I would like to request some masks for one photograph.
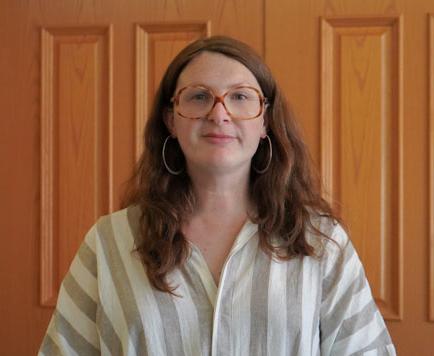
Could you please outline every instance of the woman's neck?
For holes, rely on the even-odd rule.
[[[197,217],[199,216],[210,219],[238,219],[247,217],[250,205],[249,192],[249,178],[248,174],[224,174],[216,175],[201,173],[189,172],[192,180],[194,190],[197,200],[197,204],[193,215]]]

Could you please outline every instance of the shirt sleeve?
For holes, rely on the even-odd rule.
[[[99,339],[96,324],[98,299],[97,268],[97,264],[95,242],[96,229],[92,228],[86,236],[71,264],[70,268],[61,285],[56,306],[38,354],[40,356],[67,355],[100,355],[100,350]]]
[[[375,303],[360,260],[345,232],[340,225],[336,225],[332,237],[335,242],[328,242],[326,247],[323,271],[322,296],[320,316],[321,355],[397,355],[383,319]]]

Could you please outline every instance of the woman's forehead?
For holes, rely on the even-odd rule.
[[[238,85],[250,85],[260,89],[258,82],[252,72],[246,66],[234,59],[219,53],[209,52],[203,52],[193,59],[183,70],[178,78],[176,90],[189,85],[205,85],[215,90],[226,90]]]

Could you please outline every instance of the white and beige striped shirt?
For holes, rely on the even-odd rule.
[[[61,286],[57,304],[38,355],[241,355],[301,355],[395,355],[395,350],[383,320],[374,302],[360,261],[342,228],[323,218],[318,224],[322,231],[329,233],[340,246],[329,242],[319,242],[319,238],[309,235],[308,240],[323,251],[320,258],[307,257],[281,262],[267,256],[258,246],[257,226],[248,220],[239,233],[223,268],[219,285],[215,285],[213,278],[198,248],[192,245],[191,254],[185,265],[170,274],[168,282],[179,287],[175,291],[181,298],[152,289],[139,258],[132,252],[138,227],[138,209],[130,207],[100,219],[86,236]]]

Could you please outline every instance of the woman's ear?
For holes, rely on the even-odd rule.
[[[164,112],[163,116],[163,120],[168,130],[173,137],[177,137],[176,136],[174,125],[174,114],[172,109],[165,109]]]

